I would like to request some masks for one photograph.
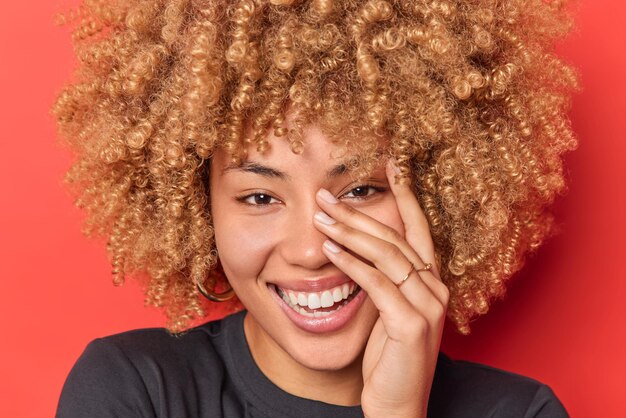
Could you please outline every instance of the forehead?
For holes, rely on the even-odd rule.
[[[364,165],[372,165],[373,160],[382,161],[389,142],[386,137],[372,136],[368,138],[356,138],[352,137],[340,138],[332,138],[324,132],[322,126],[316,121],[302,127],[301,141],[303,145],[297,152],[293,151],[289,137],[276,137],[272,129],[268,129],[265,139],[269,145],[265,150],[259,151],[256,143],[250,143],[245,148],[245,152],[240,165],[255,163],[263,163],[271,166],[282,167],[294,166],[294,168],[311,169],[334,166],[342,163],[347,171],[357,170]],[[217,148],[213,158],[215,165],[223,169],[237,166],[223,148]],[[248,135],[250,130],[246,129]]]

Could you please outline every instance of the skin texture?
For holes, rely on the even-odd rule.
[[[165,308],[170,331],[182,331],[213,307],[204,308],[196,285],[212,289],[225,285],[225,275],[249,312],[244,327],[253,355],[263,372],[280,387],[296,395],[343,405],[361,404],[367,416],[424,416],[446,311],[461,333],[468,333],[471,318],[487,312],[491,300],[504,295],[506,281],[521,267],[526,253],[537,249],[550,233],[554,219],[547,208],[565,187],[561,155],[577,146],[567,119],[568,95],[577,85],[575,71],[551,53],[553,42],[569,31],[565,1],[511,0],[507,2],[446,0],[293,1],[289,0],[84,0],[71,20],[79,65],[74,80],[61,92],[53,109],[62,135],[78,156],[67,177],[87,215],[86,232],[106,237],[116,285],[135,273],[146,278],[146,304]],[[355,280],[369,296],[352,322],[337,332],[313,336],[295,328],[278,308],[266,284],[272,280],[314,279],[341,273]],[[329,158],[337,141],[343,141],[350,157],[358,155],[360,164],[386,191],[361,201],[347,193],[357,185],[349,175],[328,179],[325,174],[337,162]],[[289,174],[286,181],[224,168],[235,160],[262,163]],[[440,269],[411,275],[400,289],[395,286],[413,264],[419,268],[426,262],[439,263]],[[248,206],[235,198],[255,192],[274,198],[261,207]],[[379,148],[396,160],[399,173],[384,165]],[[314,220],[320,210],[337,222],[328,226]],[[326,203],[318,193],[324,187],[340,202]],[[288,121],[286,109],[293,105],[300,119]],[[392,179],[397,175],[407,183],[395,186]]]
[[[440,342],[448,296],[447,290],[435,273],[413,273],[400,289],[393,282],[401,280],[412,264],[418,267],[425,265],[418,252],[427,260],[434,260],[433,246],[425,219],[409,186],[392,185],[395,174],[391,166],[379,165],[366,180],[352,178],[349,172],[329,179],[325,174],[343,160],[330,157],[336,147],[314,123],[305,129],[306,148],[302,154],[291,153],[287,142],[270,137],[273,146],[264,155],[250,148],[246,161],[264,165],[287,174],[285,179],[272,178],[233,167],[226,153],[218,150],[213,158],[210,174],[210,188],[221,192],[212,194],[211,205],[217,247],[221,263],[232,287],[248,311],[245,321],[245,332],[253,357],[265,375],[278,386],[295,395],[341,405],[361,405],[367,416],[424,416]],[[297,328],[285,315],[273,298],[267,285],[273,278],[314,279],[343,273],[358,283],[369,295],[354,318],[344,327],[331,333],[313,334]],[[331,226],[315,221],[315,213],[322,211],[337,220]],[[327,203],[319,192],[322,187],[337,198],[337,203]],[[354,189],[364,183],[371,184],[384,190]],[[357,199],[358,194],[367,195],[368,199]]]
[[[375,133],[389,140],[386,149],[394,158],[403,178],[412,183],[429,224],[443,280],[451,292],[448,316],[462,334],[469,333],[471,319],[488,311],[491,301],[504,296],[507,280],[522,267],[526,254],[537,249],[551,235],[554,219],[549,207],[566,185],[561,156],[577,146],[567,115],[570,94],[577,85],[576,71],[553,54],[553,43],[566,34],[571,24],[567,1],[519,0],[435,0],[307,0],[83,0],[77,10],[65,17],[73,32],[77,61],[77,73],[59,95],[53,108],[61,135],[77,157],[66,178],[79,206],[86,210],[85,232],[106,239],[116,285],[133,276],[145,280],[146,304],[164,308],[169,331],[181,332],[216,308],[203,302],[196,285],[219,289],[228,286],[218,264],[213,225],[208,206],[207,168],[220,147],[237,160],[250,145],[264,151],[271,146],[265,131],[269,128],[296,152],[303,150],[300,127],[319,122],[325,133],[359,156],[364,172],[379,161]],[[285,126],[286,109],[292,106],[298,111],[300,122]],[[241,308],[235,299],[220,306],[222,312]]]

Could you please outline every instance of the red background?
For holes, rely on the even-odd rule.
[[[584,91],[575,97],[571,116],[580,141],[580,148],[566,157],[571,190],[555,205],[563,233],[543,246],[513,281],[507,298],[474,324],[472,336],[462,337],[447,328],[442,349],[452,356],[481,362],[527,375],[551,385],[573,417],[625,417],[626,335],[624,293],[625,268],[623,255],[625,247],[624,194],[624,125],[626,60],[626,3],[607,0],[589,0],[579,3],[576,32],[558,48],[562,55],[581,70]],[[16,417],[52,417],[64,379],[77,357],[92,338],[133,328],[164,325],[160,312],[142,307],[142,295],[134,282],[120,288],[112,287],[103,243],[87,240],[79,233],[82,215],[73,205],[61,182],[62,175],[69,163],[68,153],[57,144],[48,108],[70,72],[73,60],[68,32],[53,25],[53,13],[64,10],[76,0],[4,1],[0,21],[0,246],[1,273],[0,312],[3,323],[0,350],[0,415]]]

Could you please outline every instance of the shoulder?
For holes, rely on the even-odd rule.
[[[122,356],[140,367],[142,362],[158,362],[164,365],[168,363],[180,364],[190,360],[196,363],[199,352],[215,354],[213,339],[215,333],[211,331],[216,328],[219,330],[220,320],[188,330],[180,334],[172,334],[163,328],[149,328],[132,330],[96,339],[89,343],[84,353],[100,356]]]
[[[203,366],[215,365],[220,362],[220,357],[215,348],[214,336],[219,335],[221,321],[215,321],[189,330],[180,334],[172,334],[163,328],[150,328],[133,330],[95,339],[88,344],[76,365],[90,367],[101,367],[104,363],[118,366],[131,365],[138,374],[143,377],[154,372],[155,367],[163,371],[174,371],[183,369],[191,365],[195,368]]]
[[[224,366],[215,342],[220,333],[221,321],[214,321],[176,335],[170,334],[165,328],[150,328],[134,330],[95,339],[88,344],[70,371],[63,387],[57,411],[57,417],[89,416],[94,417],[117,416],[155,416],[160,414],[164,396],[169,396],[168,404],[173,405],[179,402],[186,402],[197,393],[204,391],[218,390],[224,374]],[[206,376],[211,376],[212,380],[207,380]]]
[[[534,379],[490,366],[472,362],[452,359],[440,352],[434,379],[429,406],[433,411],[433,416],[481,416],[504,417],[568,417],[567,412],[550,387]]]

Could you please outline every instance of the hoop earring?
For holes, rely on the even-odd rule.
[[[197,281],[197,287],[200,293],[206,298],[211,301],[216,302],[222,302],[230,300],[235,294],[234,290],[232,287],[228,290],[221,293],[216,293],[213,291],[209,291],[205,288],[203,284]]]

